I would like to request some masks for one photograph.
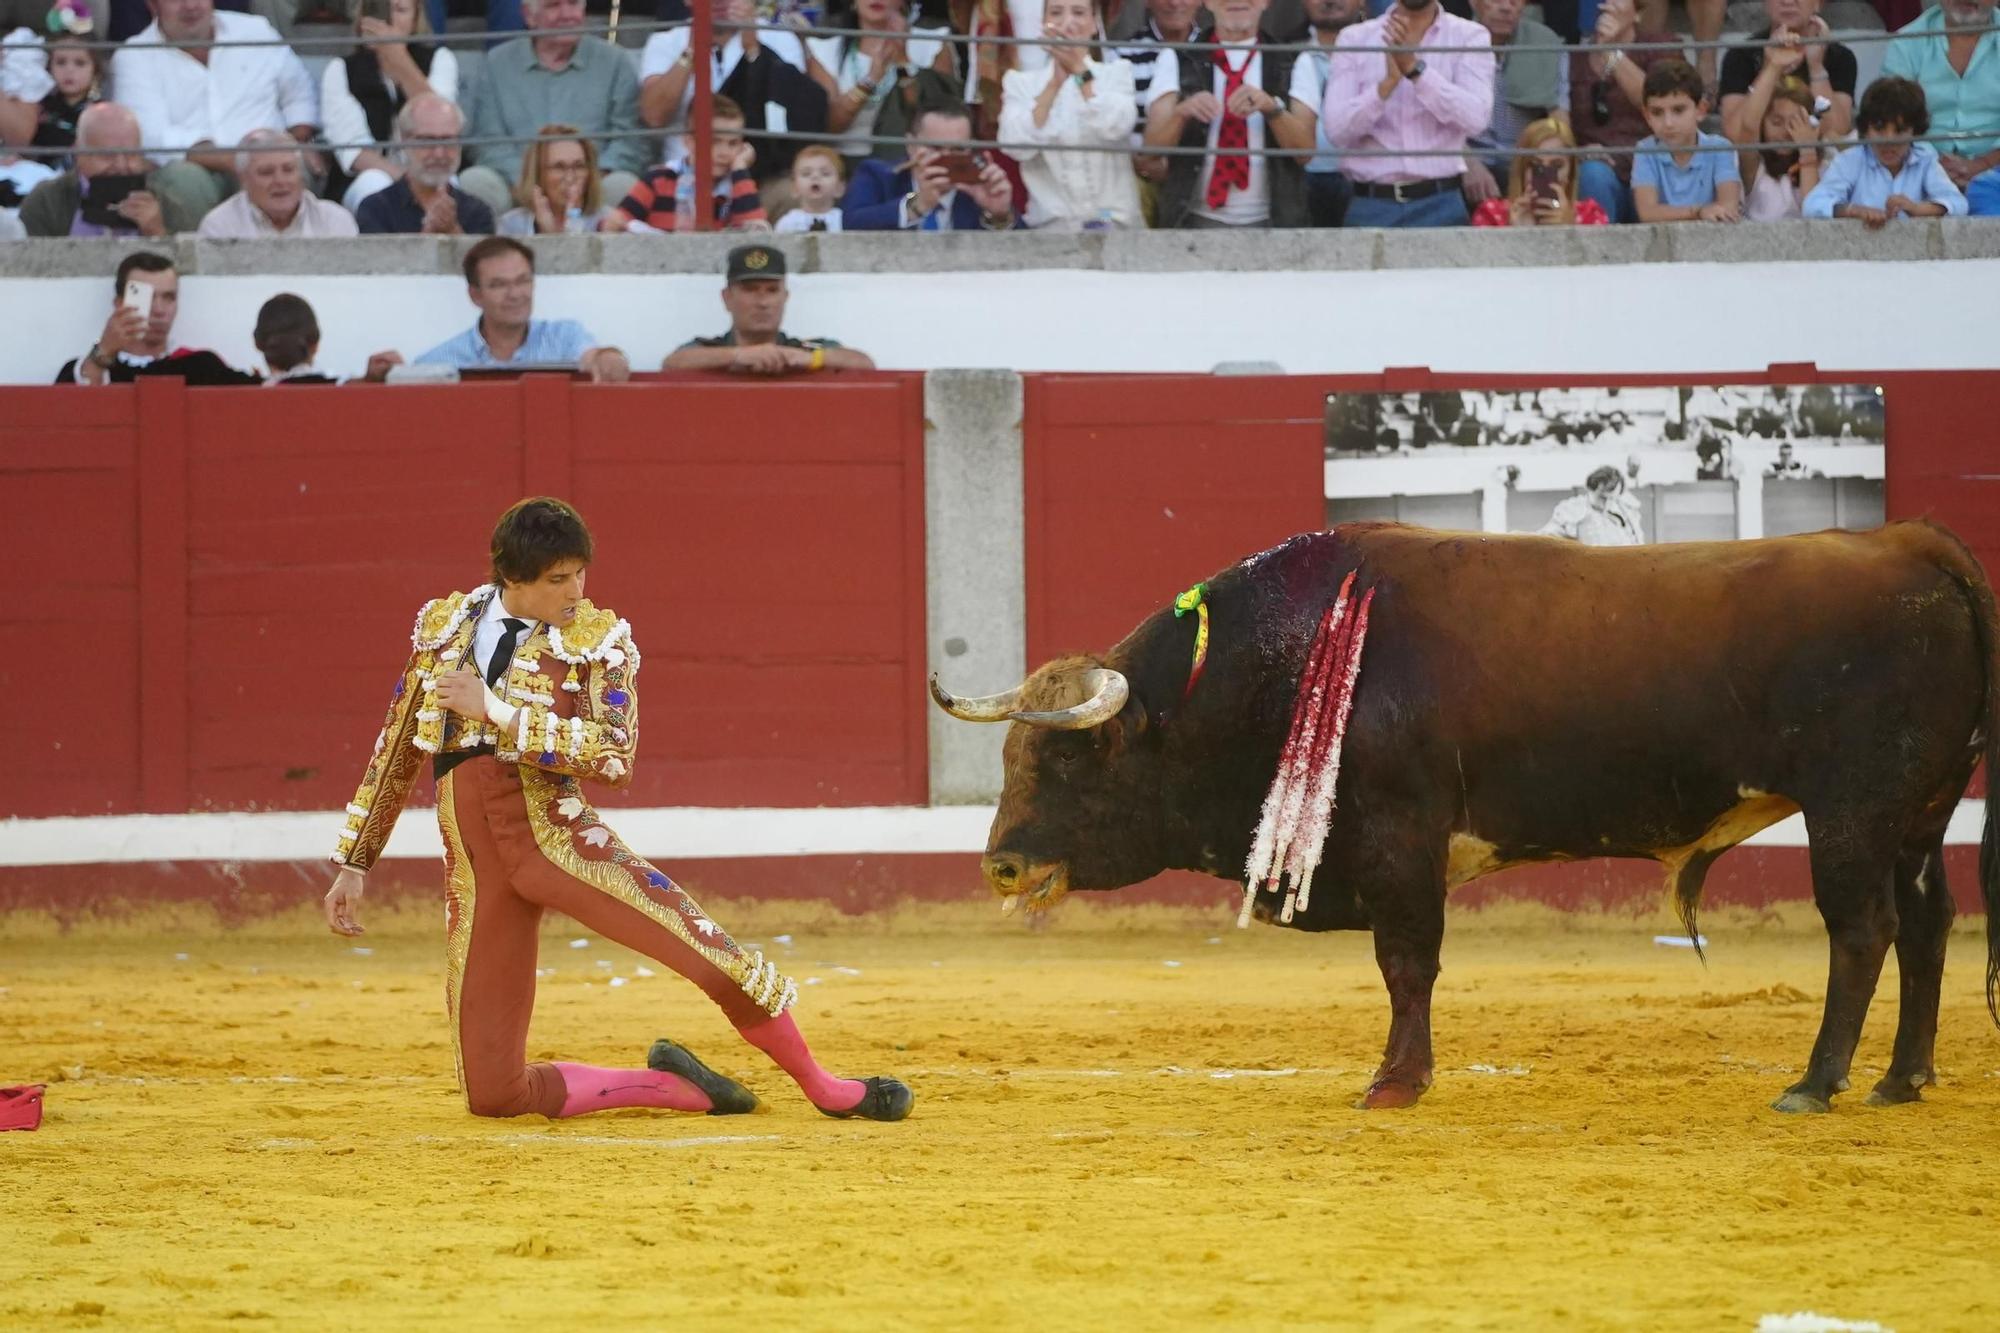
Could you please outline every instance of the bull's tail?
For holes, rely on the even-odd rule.
[[[1985,686],[1981,725],[1986,785],[1985,806],[1978,871],[1981,896],[1985,910],[1988,953],[1985,990],[1990,1014],[2000,1026],[2000,617],[1996,616],[1994,592],[1981,566],[1963,542],[1938,524],[1930,525],[1947,539],[1948,549],[1940,565],[1961,587],[1972,613],[1977,650],[1985,668]]]

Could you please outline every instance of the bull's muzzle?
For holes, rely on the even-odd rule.
[[[990,888],[1003,897],[1003,913],[1010,913],[1017,904],[1024,902],[1031,913],[1050,907],[1068,891],[1067,867],[1062,863],[1034,863],[1018,853],[988,853],[982,859],[981,868]]]

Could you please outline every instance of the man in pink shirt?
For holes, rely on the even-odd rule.
[[[1330,62],[1323,104],[1325,136],[1339,148],[1383,155],[1343,157],[1343,167],[1355,192],[1344,223],[1349,227],[1424,227],[1465,225],[1469,218],[1461,190],[1467,138],[1486,128],[1492,113],[1496,67],[1487,30],[1480,24],[1442,11],[1437,0],[1397,0],[1381,18],[1350,26],[1342,32]],[[1413,47],[1389,54],[1352,48]],[[1456,53],[1448,48],[1480,48]]]

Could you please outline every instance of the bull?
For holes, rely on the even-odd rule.
[[[1692,939],[1704,873],[1724,851],[1779,820],[1803,811],[1815,903],[1830,935],[1825,1014],[1803,1075],[1773,1103],[1782,1112],[1825,1112],[1843,1090],[1888,948],[1897,949],[1902,996],[1892,1058],[1869,1103],[1908,1103],[1935,1081],[1934,1048],[1946,939],[1953,912],[1942,852],[1947,824],[1981,756],[2000,775],[1994,595],[1975,557],[1943,526],[1916,520],[1875,529],[1728,542],[1597,549],[1539,536],[1491,536],[1364,522],[1295,537],[1216,575],[1205,587],[1213,621],[1204,674],[1192,683],[1195,619],[1162,607],[1106,654],[1052,660],[1005,694],[959,699],[930,681],[937,704],[966,722],[1005,722],[1004,784],[981,869],[994,891],[1046,908],[1068,891],[1113,889],[1176,868],[1241,879],[1320,615],[1351,572],[1376,591],[1321,862],[1311,900],[1285,925],[1309,931],[1368,929],[1391,1005],[1386,1050],[1361,1106],[1412,1105],[1433,1081],[1431,1007],[1449,890],[1509,866],[1609,856],[1658,861]],[[1978,875],[1987,917],[1989,1010],[2000,970],[2000,781],[1989,777]],[[1279,918],[1268,894],[1254,904],[1259,919]]]

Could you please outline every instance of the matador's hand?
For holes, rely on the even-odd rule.
[[[463,717],[482,721],[486,719],[486,687],[480,675],[469,667],[463,667],[457,670],[439,675],[437,682],[437,697],[444,706]]]
[[[323,905],[326,919],[331,930],[338,935],[355,936],[365,933],[356,916],[364,890],[365,872],[351,866],[343,866],[336,876],[333,885],[325,896]]]

